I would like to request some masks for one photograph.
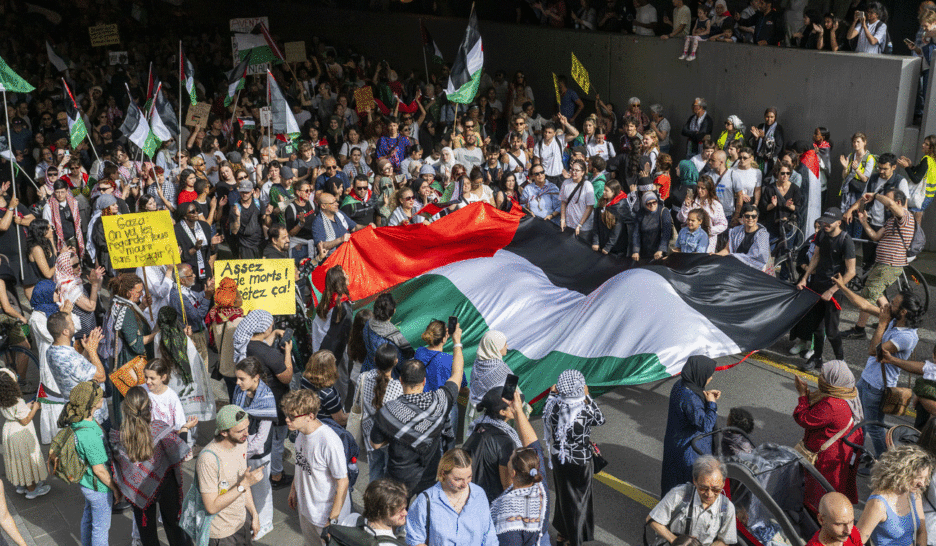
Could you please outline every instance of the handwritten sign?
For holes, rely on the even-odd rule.
[[[354,93],[355,107],[358,112],[366,112],[375,105],[372,87],[368,86],[364,86],[355,90]]]
[[[106,240],[113,269],[119,269],[158,265],[169,265],[179,262],[179,251],[171,216],[167,210],[141,213],[106,216],[102,217]]]
[[[250,33],[261,21],[269,30],[269,21],[267,16],[261,16],[263,17],[239,18],[234,18],[230,19],[230,31],[240,33]]]
[[[202,127],[206,127],[211,105],[205,102],[198,102],[197,104],[188,108],[185,123],[187,126]]]
[[[294,42],[286,42],[284,45],[284,56],[286,62],[305,62],[307,59],[305,41],[296,41]]]
[[[218,261],[214,268],[215,285],[219,286],[223,278],[229,277],[235,280],[243,300],[243,308],[245,312],[257,309],[263,309],[275,315],[292,315],[296,313],[295,290],[295,262],[290,259],[260,259],[256,260],[236,260]]]
[[[105,24],[89,27],[90,40],[92,47],[115,45],[119,45],[120,43],[118,24]]]
[[[260,122],[261,126],[266,127],[270,126],[272,122],[272,115],[270,107],[266,106],[265,107],[261,107],[260,112]]]

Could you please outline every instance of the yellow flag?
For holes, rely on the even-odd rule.
[[[590,92],[590,82],[588,72],[582,64],[577,58],[574,53],[571,54],[572,60],[571,73],[574,80],[579,85],[586,95]]]
[[[552,74],[554,85],[556,96],[556,100],[557,104],[561,102],[561,94],[559,88],[558,78],[556,74],[552,72]]]

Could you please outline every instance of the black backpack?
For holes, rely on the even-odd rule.
[[[386,536],[375,536],[372,528],[367,525],[363,516],[359,516],[356,526],[329,525],[323,533],[323,539],[327,533],[327,542],[328,546],[383,546],[387,545],[402,546],[406,546],[405,542],[394,537]]]

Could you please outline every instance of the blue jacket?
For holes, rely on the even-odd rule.
[[[662,462],[661,495],[665,495],[672,487],[692,481],[692,465],[698,456],[691,446],[691,440],[698,435],[713,431],[717,418],[717,403],[704,401],[694,392],[687,388],[680,379],[673,385],[670,396]],[[711,454],[711,441],[701,441],[699,446],[703,454]]]

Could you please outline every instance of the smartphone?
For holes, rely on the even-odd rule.
[[[855,14],[856,19],[864,19],[865,17],[865,13],[862,11],[856,11]]]
[[[910,39],[906,38],[905,37],[904,42],[908,47],[908,48],[912,49],[915,45],[914,41]]]
[[[287,342],[291,340],[293,336],[294,332],[292,328],[287,327],[284,331],[283,335],[280,339],[278,345],[279,349],[284,349]]]
[[[269,465],[270,464],[270,460],[267,460],[257,467],[261,469]]]
[[[456,316],[450,316],[448,319],[448,324],[447,326],[449,336],[453,335],[458,323],[458,320]]]
[[[502,398],[510,401],[514,398],[519,379],[517,375],[512,374],[508,374],[502,391]]]

